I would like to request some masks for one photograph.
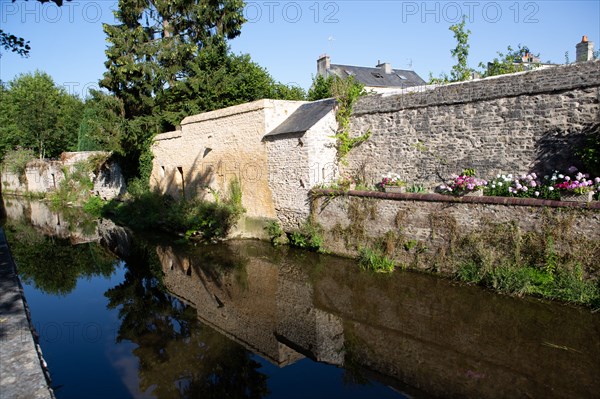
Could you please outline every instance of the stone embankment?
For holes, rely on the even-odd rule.
[[[0,227],[0,369],[0,399],[54,399],[54,394],[49,385],[50,377],[32,326],[27,305],[23,294],[23,290],[16,272],[16,266],[9,250],[4,232]]]

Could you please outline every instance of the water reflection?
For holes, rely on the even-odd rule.
[[[273,248],[267,243],[248,241],[196,247],[174,245],[165,240],[132,240],[124,230],[104,222],[94,232],[102,246],[118,254],[127,263],[123,281],[108,288],[105,293],[109,309],[118,313],[117,343],[133,343],[132,355],[138,360],[139,391],[154,397],[227,397],[258,398],[268,396],[276,378],[262,362],[261,357],[271,363],[275,369],[292,369],[306,362],[305,357],[344,369],[344,381],[355,384],[375,380],[416,397],[595,397],[600,390],[600,316],[588,310],[538,301],[506,297],[421,274],[398,272],[388,277],[359,272],[354,263],[348,260],[283,248]],[[300,396],[339,396],[344,384],[334,385],[333,394],[308,382]],[[354,397],[380,397],[397,395],[392,391],[362,391],[354,385]],[[56,250],[42,246],[38,256],[47,251],[70,253],[60,245]],[[36,282],[49,277],[40,273],[35,275]]]

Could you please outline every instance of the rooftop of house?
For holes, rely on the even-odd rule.
[[[272,131],[266,134],[265,137],[276,136],[284,134],[303,133],[307,131],[327,114],[333,110],[336,104],[336,99],[326,99],[308,103],[302,105],[295,111],[284,121]]]
[[[344,65],[335,64],[331,64],[330,71],[343,78],[352,76],[366,86],[375,87],[399,87],[401,88],[422,85],[427,84],[422,78],[413,71],[396,69],[391,69],[390,73],[386,73],[381,67],[364,67]]]
[[[384,87],[403,88],[421,85],[427,84],[420,76],[413,71],[400,69],[392,69],[391,64],[378,62],[377,66],[373,67],[365,67],[337,64],[330,64],[330,57],[326,55],[322,55],[317,61],[317,74],[327,76],[336,75],[342,78],[346,78],[352,76],[367,87]]]

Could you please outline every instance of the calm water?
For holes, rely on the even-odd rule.
[[[360,272],[352,261],[249,241],[197,247],[176,244],[168,237],[135,238],[106,221],[99,226],[72,215],[57,215],[40,204],[8,201],[5,206],[8,219],[5,228],[14,254],[58,398],[390,398],[417,397],[597,397],[600,390],[600,315],[584,309],[539,301],[510,298],[421,274],[398,272],[388,277]]]

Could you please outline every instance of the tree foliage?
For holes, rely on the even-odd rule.
[[[507,47],[507,53],[496,52],[499,55],[485,65],[482,61],[479,65],[479,67],[484,69],[481,77],[487,77],[511,73],[520,72],[525,70],[525,66],[523,63],[523,57],[532,54],[528,47],[519,44],[517,49],[514,49],[510,46]],[[539,54],[535,55],[536,59],[539,55]]]
[[[112,92],[121,103],[125,122],[121,143],[121,151],[128,156],[123,167],[129,175],[141,176],[144,181],[149,174],[151,155],[149,149],[154,135],[174,129],[185,116],[264,98],[304,99],[305,95],[302,89],[276,83],[264,69],[252,61],[248,55],[236,55],[230,53],[227,41],[239,36],[243,22],[243,0],[213,0],[209,1],[169,0],[120,0],[118,9],[115,13],[117,24],[103,26],[109,45],[107,51],[106,71],[100,85]]]
[[[450,77],[452,82],[462,81],[470,79],[472,71],[468,66],[468,55],[470,46],[468,43],[468,39],[471,31],[465,28],[466,20],[464,15],[460,23],[450,26],[450,30],[454,33],[454,37],[457,42],[457,46],[451,51],[451,55],[458,61],[452,68]]]
[[[29,148],[35,151],[39,157],[58,157],[62,151],[75,149],[77,141],[77,136],[84,105],[80,99],[67,93],[63,88],[57,87],[51,77],[45,73],[38,71],[32,74],[22,74],[8,83],[7,87],[3,87],[0,92],[0,156],[8,150],[18,147]]]
[[[85,103],[85,107],[79,127],[77,149],[79,151],[94,151],[98,150],[109,151],[123,155],[121,146],[121,142],[125,127],[124,111],[122,101],[115,97],[97,90],[90,90],[90,96]]]
[[[317,75],[319,76],[313,77],[313,81],[308,93],[307,97],[308,101],[314,101],[334,97],[332,90],[334,76],[323,77],[323,75]]]
[[[429,83],[435,84],[464,81],[471,78],[473,71],[472,69],[468,67],[468,56],[470,46],[468,42],[469,36],[472,32],[468,29],[465,29],[466,21],[465,15],[463,16],[461,22],[450,26],[449,28],[453,33],[457,43],[455,48],[450,51],[453,58],[456,58],[456,64],[452,66],[450,76],[444,73],[438,78],[434,78],[430,72]]]

